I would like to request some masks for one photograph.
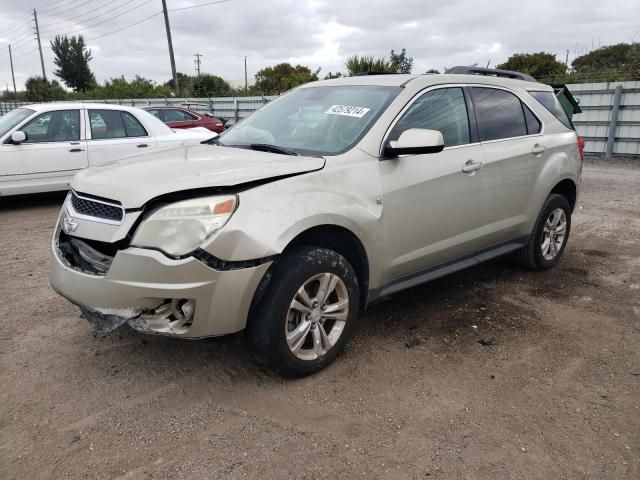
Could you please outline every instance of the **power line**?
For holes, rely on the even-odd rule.
[[[88,39],[85,41],[92,41],[121,31],[130,28],[146,21],[159,15],[163,13],[163,11],[159,11],[154,14],[144,18],[132,24],[123,27],[113,31],[97,36]]]
[[[22,17],[18,20],[16,20],[16,22],[13,27],[7,29],[3,28],[1,29],[3,33],[3,35],[7,35],[14,31],[18,30],[20,27],[24,27],[28,25],[29,21],[28,22],[27,17],[31,15],[31,12]]]
[[[87,0],[83,3],[79,5],[75,5],[65,10],[58,11],[52,14],[48,14],[42,16],[44,17],[58,17],[63,14],[69,11],[77,9],[87,4],[92,2],[92,0]]]
[[[185,7],[183,7],[173,9],[169,9],[170,12],[172,12],[191,9],[196,8],[208,6],[217,4],[224,3],[231,1],[232,0],[220,0],[212,2],[203,4],[194,5]]]
[[[56,6],[57,5],[51,4],[47,5],[40,8],[39,10],[43,13],[49,12],[58,9],[72,4],[83,0],[71,0]]]
[[[56,6],[56,5],[64,2],[68,2],[68,0],[58,0],[51,2],[44,0],[46,1],[42,2],[35,6],[36,9],[40,9],[42,6],[42,10],[47,8]]]
[[[108,36],[126,29],[130,28],[153,18],[163,13],[163,11],[159,11],[151,15],[129,25],[123,27],[94,37],[89,38],[85,41],[91,41]],[[201,7],[223,3],[231,1],[232,0],[219,0],[219,1],[198,5],[167,10],[170,12],[183,10]]]
[[[97,11],[119,0],[111,0],[105,4],[101,6],[85,12],[73,17],[68,18],[54,22],[43,24],[42,27],[49,27],[54,25],[73,22],[83,16],[90,14],[93,14]],[[124,0],[123,4],[110,10],[103,12],[96,16],[83,20],[83,23],[92,19],[108,13],[128,4],[130,4],[130,0]]]
[[[60,35],[68,35],[73,34],[84,31],[91,28],[101,25],[110,21],[116,18],[118,18],[149,3],[156,0],[146,0],[146,1],[130,9],[113,16],[100,22],[90,25],[88,25],[80,29],[63,33],[60,33]],[[54,32],[48,32],[44,35],[49,35]]]

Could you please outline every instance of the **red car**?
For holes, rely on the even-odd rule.
[[[217,118],[181,107],[169,107],[157,106],[155,107],[145,107],[144,109],[161,120],[169,126],[176,129],[199,127],[203,127],[220,134],[224,129],[224,125],[222,121]]]

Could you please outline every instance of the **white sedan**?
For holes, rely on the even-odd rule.
[[[196,144],[218,135],[204,128],[175,131],[149,113],[138,108],[104,104],[51,103],[30,105],[13,110],[0,118],[0,196],[62,190],[66,190],[72,177],[78,170],[153,150]]]

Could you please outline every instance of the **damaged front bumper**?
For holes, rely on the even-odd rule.
[[[267,262],[255,266],[231,270],[217,270],[192,257],[180,259],[170,259],[158,251],[132,247],[117,251],[106,272],[102,274],[86,272],[72,266],[59,251],[56,234],[53,240],[49,279],[52,286],[57,292],[79,307],[95,333],[108,333],[125,323],[142,332],[186,338],[197,338],[235,333],[245,328],[250,305],[258,285],[271,263]]]

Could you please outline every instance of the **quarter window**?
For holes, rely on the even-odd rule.
[[[140,122],[131,114],[127,112],[115,110],[89,110],[89,115],[92,134],[92,139],[106,139],[147,136],[148,134]]]
[[[533,91],[529,93],[551,113],[564,125],[568,128],[573,130],[574,127],[571,122],[554,93],[550,91]]]
[[[75,141],[80,140],[80,119],[79,110],[61,110],[48,112],[39,115],[29,122],[21,129],[27,136],[27,143],[56,142]]]
[[[523,103],[522,106],[524,112],[527,129],[527,133],[530,135],[540,133],[541,129],[541,123],[529,108]]]
[[[479,87],[471,87],[472,94],[479,132],[480,140],[485,141],[522,136],[527,135],[527,126],[522,104],[519,98],[512,93],[499,89]]]
[[[397,140],[403,131],[413,128],[418,128],[436,130],[440,131],[443,135],[445,146],[461,145],[470,143],[469,121],[463,92],[461,88],[455,87],[453,88],[444,88],[430,91],[421,96],[413,103],[394,127],[390,135],[389,140]]]

